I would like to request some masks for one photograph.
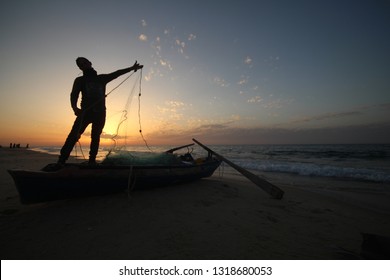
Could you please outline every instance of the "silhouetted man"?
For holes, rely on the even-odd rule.
[[[64,164],[81,135],[89,124],[92,124],[89,160],[89,164],[95,164],[100,140],[100,136],[104,128],[106,115],[105,97],[106,84],[122,75],[134,70],[135,72],[144,66],[136,62],[131,67],[119,70],[109,74],[102,74],[98,75],[96,71],[92,68],[92,63],[87,59],[83,57],[76,58],[76,65],[83,71],[83,76],[76,78],[70,95],[71,105],[74,112],[77,117],[60,153],[58,164]],[[77,104],[80,92],[82,96],[81,101],[80,108],[78,108]]]

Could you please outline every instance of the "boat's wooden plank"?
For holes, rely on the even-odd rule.
[[[181,146],[174,148],[171,149],[165,152],[166,153],[173,153],[175,151],[185,148],[189,147],[194,145],[194,143],[190,143],[192,144],[189,144]]]

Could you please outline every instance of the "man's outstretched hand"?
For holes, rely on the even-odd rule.
[[[136,60],[134,64],[132,67],[135,72],[139,69],[142,69],[143,67],[143,65],[140,65]]]

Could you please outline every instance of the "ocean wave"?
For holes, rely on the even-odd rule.
[[[260,162],[252,161],[233,161],[242,167],[247,169],[265,172],[274,172],[289,173],[304,176],[333,177],[340,178],[346,178],[365,181],[384,182],[390,182],[390,174],[384,171],[365,168],[342,167],[338,166],[320,165],[310,163],[282,162],[264,161]]]

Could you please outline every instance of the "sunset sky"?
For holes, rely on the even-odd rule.
[[[35,1],[6,1],[0,9],[1,59],[0,92],[0,145],[6,146],[11,142],[34,145],[62,145],[74,121],[69,96],[74,79],[81,74],[75,63],[77,56],[84,56],[91,60],[97,73],[108,73],[131,66],[136,60],[145,66],[142,72],[141,122],[144,136],[150,144],[187,144],[194,137],[211,144],[376,143],[390,143],[390,2],[385,0],[349,1],[261,1],[202,1],[148,1],[112,0],[108,1],[39,0]],[[107,97],[107,122],[102,139],[114,134],[133,87],[135,92],[129,110],[129,120],[126,126],[129,144],[142,144],[139,134],[138,111],[139,71]],[[107,92],[119,84],[127,74],[108,84]],[[89,143],[88,129],[83,141]]]

